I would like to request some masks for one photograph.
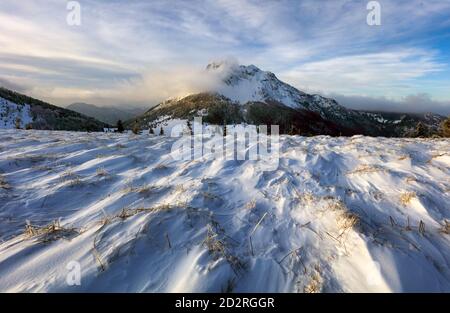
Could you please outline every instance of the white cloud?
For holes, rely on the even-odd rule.
[[[360,110],[387,111],[388,112],[417,112],[421,113],[432,112],[446,116],[450,116],[450,101],[441,101],[433,100],[430,95],[422,93],[420,94],[414,94],[403,97],[399,99],[393,99],[384,97],[349,96],[337,94],[328,94],[327,96],[334,98],[341,104],[349,108]]]
[[[372,29],[366,25],[366,1],[335,0],[318,3],[314,0],[198,0],[184,1],[178,0],[82,1],[82,26],[70,28],[66,23],[66,1],[44,0],[28,1],[2,0],[0,7],[0,77],[16,84],[26,85],[32,94],[62,104],[79,97],[86,101],[119,102],[118,98],[129,97],[128,102],[146,102],[150,104],[164,96],[174,96],[197,89],[204,84],[198,73],[210,60],[229,55],[237,56],[245,64],[255,64],[263,69],[272,71],[298,88],[362,95],[386,95],[398,97],[417,92],[429,92],[434,98],[436,86],[421,82],[437,71],[449,71],[447,66],[441,63],[442,53],[422,44],[427,41],[429,32],[445,25],[444,17],[450,13],[450,3],[436,0],[425,1],[415,0],[382,0],[382,27]]]
[[[418,50],[401,50],[397,51],[385,52],[360,55],[353,55],[328,59],[320,61],[305,63],[280,74],[280,76],[297,86],[307,90],[319,90],[329,92],[334,92],[348,94],[376,94],[380,92],[398,91],[405,92],[411,92],[411,81],[442,70],[445,65],[434,60],[432,53]]]

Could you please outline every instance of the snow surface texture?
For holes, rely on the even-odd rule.
[[[279,169],[268,172],[258,171],[254,161],[174,161],[169,152],[175,139],[164,136],[33,131],[0,130],[0,292],[85,291],[164,292],[272,292],[373,292],[450,291],[450,245],[448,221],[450,217],[450,141],[443,139],[393,139],[360,137],[347,138],[282,136]],[[67,285],[68,265],[72,260],[81,264],[81,286]]]
[[[0,97],[0,129],[12,129],[16,128],[16,122],[19,117],[19,124],[20,128],[24,128],[28,124],[34,122],[31,113],[30,104],[23,105],[17,104],[7,100]]]

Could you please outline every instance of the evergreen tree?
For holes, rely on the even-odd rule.
[[[21,120],[18,116],[15,121],[15,128],[17,129],[21,129]]]
[[[123,133],[124,131],[124,127],[121,120],[118,120],[117,125],[117,130],[119,133]]]
[[[441,127],[442,135],[445,137],[450,137],[450,116],[442,123]]]
[[[427,137],[428,135],[428,130],[426,126],[421,122],[419,122],[416,127],[415,133],[415,137]]]

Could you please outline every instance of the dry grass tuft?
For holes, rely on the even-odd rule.
[[[246,203],[245,207],[243,207],[247,210],[252,210],[256,208],[256,200],[252,199],[254,200],[249,201],[251,202]]]
[[[317,264],[314,268],[313,272],[311,274],[311,278],[308,284],[303,288],[303,292],[308,293],[317,293],[321,292],[322,288],[322,278],[320,274],[320,268]]]
[[[304,193],[300,195],[299,196],[299,200],[306,203],[311,204],[316,201],[316,197],[310,192],[306,192],[308,193]]]
[[[6,181],[2,175],[0,175],[0,189],[4,189],[7,190],[11,189],[11,187]]]
[[[217,239],[218,235],[218,234],[213,231],[211,227],[209,227],[207,231],[207,235],[204,241],[204,244],[207,248],[210,253],[216,256],[225,256],[226,254],[226,250],[225,245],[221,240]]]
[[[74,173],[73,172],[72,170],[68,169],[60,175],[60,178],[62,182],[70,181],[70,185],[76,185],[81,184],[82,180],[81,182],[80,176]]]
[[[221,197],[210,192],[208,192],[204,191],[203,193],[202,191],[202,196],[206,199],[213,200],[217,199],[221,199]]]
[[[126,183],[125,181],[125,186],[122,191],[127,194],[130,193],[135,193],[146,194],[158,189],[158,187],[147,185],[149,184],[145,184],[141,186],[134,186],[132,182],[131,181],[127,181]]]
[[[432,159],[442,157],[447,155],[449,153],[436,153],[432,155],[431,158]]]
[[[97,168],[96,173],[97,176],[102,177],[106,177],[110,175],[108,171],[103,167],[99,167],[101,168]]]
[[[216,261],[220,258],[224,258],[229,264],[237,276],[239,272],[244,269],[244,265],[239,258],[235,256],[229,252],[228,245],[225,239],[220,238],[219,234],[213,230],[213,229],[210,225],[208,228],[206,237],[203,243],[207,248],[209,252],[213,257]]]
[[[28,220],[25,227],[24,235],[28,238],[38,238],[40,242],[48,242],[55,241],[61,239],[70,239],[74,237],[79,234],[79,231],[74,228],[65,228],[61,226],[59,221],[55,221],[50,224],[46,226],[41,227],[37,226],[33,226]]]
[[[354,228],[360,221],[360,220],[359,216],[353,213],[347,212],[345,212],[339,216],[337,221],[340,231],[341,229],[341,234],[338,236],[340,237],[348,230]]]
[[[417,197],[416,193],[414,192],[405,192],[400,195],[400,203],[401,201],[402,205],[407,206],[413,199]]]
[[[170,210],[176,207],[169,204],[162,204],[154,207],[146,208],[139,208],[133,209],[123,208],[122,211],[118,214],[112,217],[110,220],[111,221],[116,218],[118,218],[124,220],[128,219],[128,218],[140,213],[150,213],[166,211]]]
[[[447,235],[450,234],[450,222],[448,220],[444,220],[444,224],[439,230],[440,233],[447,234]]]
[[[157,170],[165,170],[169,168],[169,167],[161,163],[157,165],[156,165],[154,169]]]
[[[320,292],[322,287],[321,284],[321,279],[320,275],[316,272],[315,272],[311,274],[311,278],[309,283],[305,286],[303,291],[306,293],[318,293]]]
[[[186,192],[187,189],[185,188],[183,184],[178,184],[180,185],[176,185],[174,189],[174,192],[177,193],[182,193]]]
[[[48,165],[43,165],[41,166],[33,166],[32,168],[38,171],[51,171],[54,169]]]
[[[382,172],[386,171],[383,167],[379,166],[377,166],[366,164],[364,164],[357,167],[357,168],[352,171],[348,172],[347,175],[360,174],[367,174],[371,173]]]
[[[335,211],[346,211],[348,210],[344,202],[340,200],[335,200],[334,198],[332,202],[327,205],[328,210]]]

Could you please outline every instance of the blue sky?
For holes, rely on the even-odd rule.
[[[254,64],[262,69],[272,71],[281,79],[304,91],[333,95],[345,102],[358,99],[357,106],[366,99],[378,99],[380,107],[396,105],[407,110],[432,110],[450,114],[450,0],[433,1],[405,0],[381,0],[381,26],[368,26],[366,22],[368,1],[260,0],[191,0],[187,1],[167,0],[79,0],[81,7],[81,26],[69,26],[66,22],[67,13],[67,0],[2,0],[0,4],[0,84],[16,88],[29,94],[62,105],[75,101],[83,101],[101,104],[112,103],[138,103],[151,105],[167,97],[184,95],[202,89],[202,70],[210,61],[233,57],[242,64]],[[412,98],[420,101],[408,102]]]

